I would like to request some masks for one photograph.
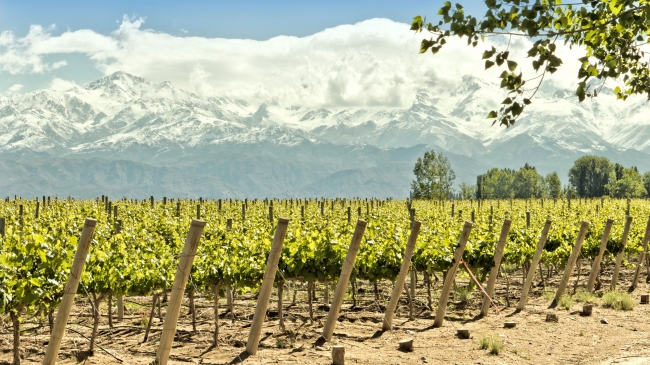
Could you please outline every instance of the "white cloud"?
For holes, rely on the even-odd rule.
[[[405,106],[411,103],[417,91],[422,89],[453,90],[463,75],[470,74],[495,83],[500,72],[496,67],[485,73],[481,53],[493,44],[502,49],[508,44],[504,39],[490,38],[475,48],[468,47],[464,40],[452,40],[436,55],[418,53],[420,40],[427,35],[413,34],[408,25],[385,19],[374,19],[351,25],[341,25],[303,38],[282,36],[263,41],[177,36],[142,28],[145,20],[125,17],[113,33],[103,35],[87,29],[66,32],[54,37],[49,29],[33,25],[26,37],[18,38],[11,32],[0,33],[0,70],[14,74],[25,73],[43,73],[66,65],[65,60],[49,64],[43,60],[46,55],[80,53],[93,60],[97,68],[107,74],[120,70],[155,81],[168,81],[200,95],[223,95],[286,105],[336,106]],[[559,47],[565,63],[558,73],[546,79],[556,87],[575,89],[578,51]],[[535,75],[524,55],[532,43],[522,38],[511,41],[511,59],[524,60],[521,64],[528,77]]]
[[[210,96],[214,94],[214,90],[212,86],[206,81],[212,74],[206,70],[201,64],[197,64],[192,70],[189,75],[189,84],[191,89],[196,93],[201,96]]]
[[[10,94],[14,94],[19,92],[25,87],[21,84],[14,84],[7,89],[7,92]]]
[[[54,62],[51,66],[51,69],[54,70],[63,67],[67,65],[67,61],[65,60],[63,60],[61,61]]]
[[[61,91],[65,91],[75,87],[79,87],[79,85],[75,82],[59,78],[53,78],[49,85],[49,89],[54,90]]]

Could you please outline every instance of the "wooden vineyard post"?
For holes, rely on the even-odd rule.
[[[536,251],[533,258],[531,265],[524,283],[520,300],[517,306],[517,310],[520,311],[524,309],[526,305],[527,299],[528,294],[533,281],[536,268],[539,264],[547,238],[548,233],[551,227],[552,221],[547,219],[539,240]]]
[[[454,254],[454,260],[451,267],[448,271],[444,282],[439,301],[439,304],[436,313],[433,326],[436,327],[441,327],[444,321],[444,317],[450,292],[456,275],[457,270],[461,260],[473,225],[472,222],[466,221],[459,240],[459,244]]]
[[[348,252],[337,284],[333,299],[323,331],[322,336],[325,340],[330,341],[337,321],[344,298],[346,294],[349,280],[354,263],[366,226],[367,222],[363,220],[358,220],[356,226]]]
[[[585,237],[587,230],[589,226],[589,222],[583,221],[581,225],[579,233],[576,238],[576,242],[571,254],[566,264],[563,276],[560,282],[554,299],[550,307],[555,307],[559,298],[563,295],[573,270],[580,253],[581,247]]]
[[[122,322],[123,320],[124,312],[124,308],[123,295],[121,294],[117,296],[117,318],[118,322]],[[115,234],[120,234],[122,230],[122,222],[121,220],[117,220],[117,216],[118,210],[117,206],[114,206],[114,230]]]
[[[400,297],[406,278],[409,268],[412,256],[421,225],[421,221],[414,221],[411,227],[411,232],[406,247],[401,268],[395,283],[389,303],[386,308],[382,328],[383,331],[387,331],[392,329],[392,319]]]
[[[263,323],[273,288],[277,267],[282,252],[282,248],[288,226],[289,220],[285,218],[278,218],[278,222],[269,256],[267,260],[266,269],[262,285],[259,291],[257,304],[254,315],[246,346],[246,351],[251,355],[255,355],[258,349]]]
[[[5,235],[6,229],[6,220],[3,216],[1,219],[0,217],[0,237],[3,237]]]
[[[200,239],[202,235],[206,222],[198,220],[192,220],[190,228],[179,261],[171,292],[171,299],[168,305],[167,312],[164,320],[162,332],[156,356],[156,364],[161,365],[166,365],[168,360],[176,330],[177,322],[180,311],[185,289]]]
[[[117,318],[118,322],[122,322],[123,321],[124,313],[124,308],[123,295],[119,295],[117,298]]]
[[[489,276],[486,288],[487,295],[483,299],[481,314],[483,316],[487,316],[489,312],[490,304],[491,303],[490,299],[493,295],[503,253],[504,248],[507,241],[511,223],[511,219],[505,219],[502,228],[499,240],[494,255],[494,265],[491,270]]]
[[[601,239],[600,249],[598,256],[594,260],[591,272],[588,280],[587,287],[587,291],[591,294],[594,290],[594,286],[596,278],[599,274],[601,261],[605,251],[606,247],[610,234],[613,222],[613,219],[608,219]]]
[[[616,288],[620,268],[624,254],[627,240],[631,226],[633,218],[632,216],[627,216],[623,234],[621,242],[622,247],[616,259],[616,263],[611,283],[611,289],[609,289],[613,291],[617,289]]]
[[[45,365],[56,365],[58,354],[64,334],[69,315],[73,305],[81,275],[85,265],[97,220],[88,217],[85,221],[68,279],[60,305],[56,315],[50,338],[43,363]]]
[[[639,257],[639,259],[632,284],[629,291],[633,291],[636,287],[640,273],[640,271],[645,262],[645,256],[647,252],[648,244],[650,237],[650,217],[649,217],[646,228],[642,245],[643,249]]]

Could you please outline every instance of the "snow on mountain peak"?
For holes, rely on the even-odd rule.
[[[465,76],[461,84],[452,90],[439,92],[424,90],[418,92],[412,105],[408,108],[360,107],[324,107],[312,108],[296,105],[288,107],[270,103],[254,104],[227,96],[203,98],[179,88],[167,81],[155,83],[124,72],[116,72],[90,83],[83,88],[74,88],[64,91],[47,90],[0,98],[0,152],[23,150],[47,152],[57,155],[77,155],[124,156],[125,151],[141,151],[143,147],[165,151],[181,148],[194,148],[223,143],[266,143],[297,145],[303,142],[399,148],[421,144],[460,155],[476,157],[506,146],[513,150],[528,148],[537,143],[543,150],[597,152],[609,147],[650,152],[650,124],[647,120],[648,106],[645,102],[631,101],[624,105],[610,95],[579,103],[571,92],[540,92],[516,125],[507,129],[499,126],[492,126],[486,115],[488,111],[498,109],[505,94],[499,87],[472,76]],[[621,127],[621,120],[630,122]]]
[[[139,97],[143,95],[143,93],[150,89],[152,85],[150,82],[143,78],[132,75],[122,71],[118,71],[110,75],[101,78],[86,85],[84,89],[101,92],[102,96],[129,101]]]

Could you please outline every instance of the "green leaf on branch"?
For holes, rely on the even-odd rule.
[[[432,40],[429,40],[423,39],[421,43],[420,52],[420,53],[424,53],[430,48],[434,45],[436,44],[436,42]]]
[[[423,25],[423,21],[422,17],[418,15],[419,16],[414,17],[411,26],[410,30],[417,31],[421,31],[422,25]]]

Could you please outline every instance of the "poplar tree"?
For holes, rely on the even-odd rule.
[[[418,158],[413,171],[416,179],[411,182],[411,197],[414,199],[446,199],[453,194],[453,190],[452,186],[456,176],[447,158],[441,154],[432,150],[425,152],[423,157]]]

